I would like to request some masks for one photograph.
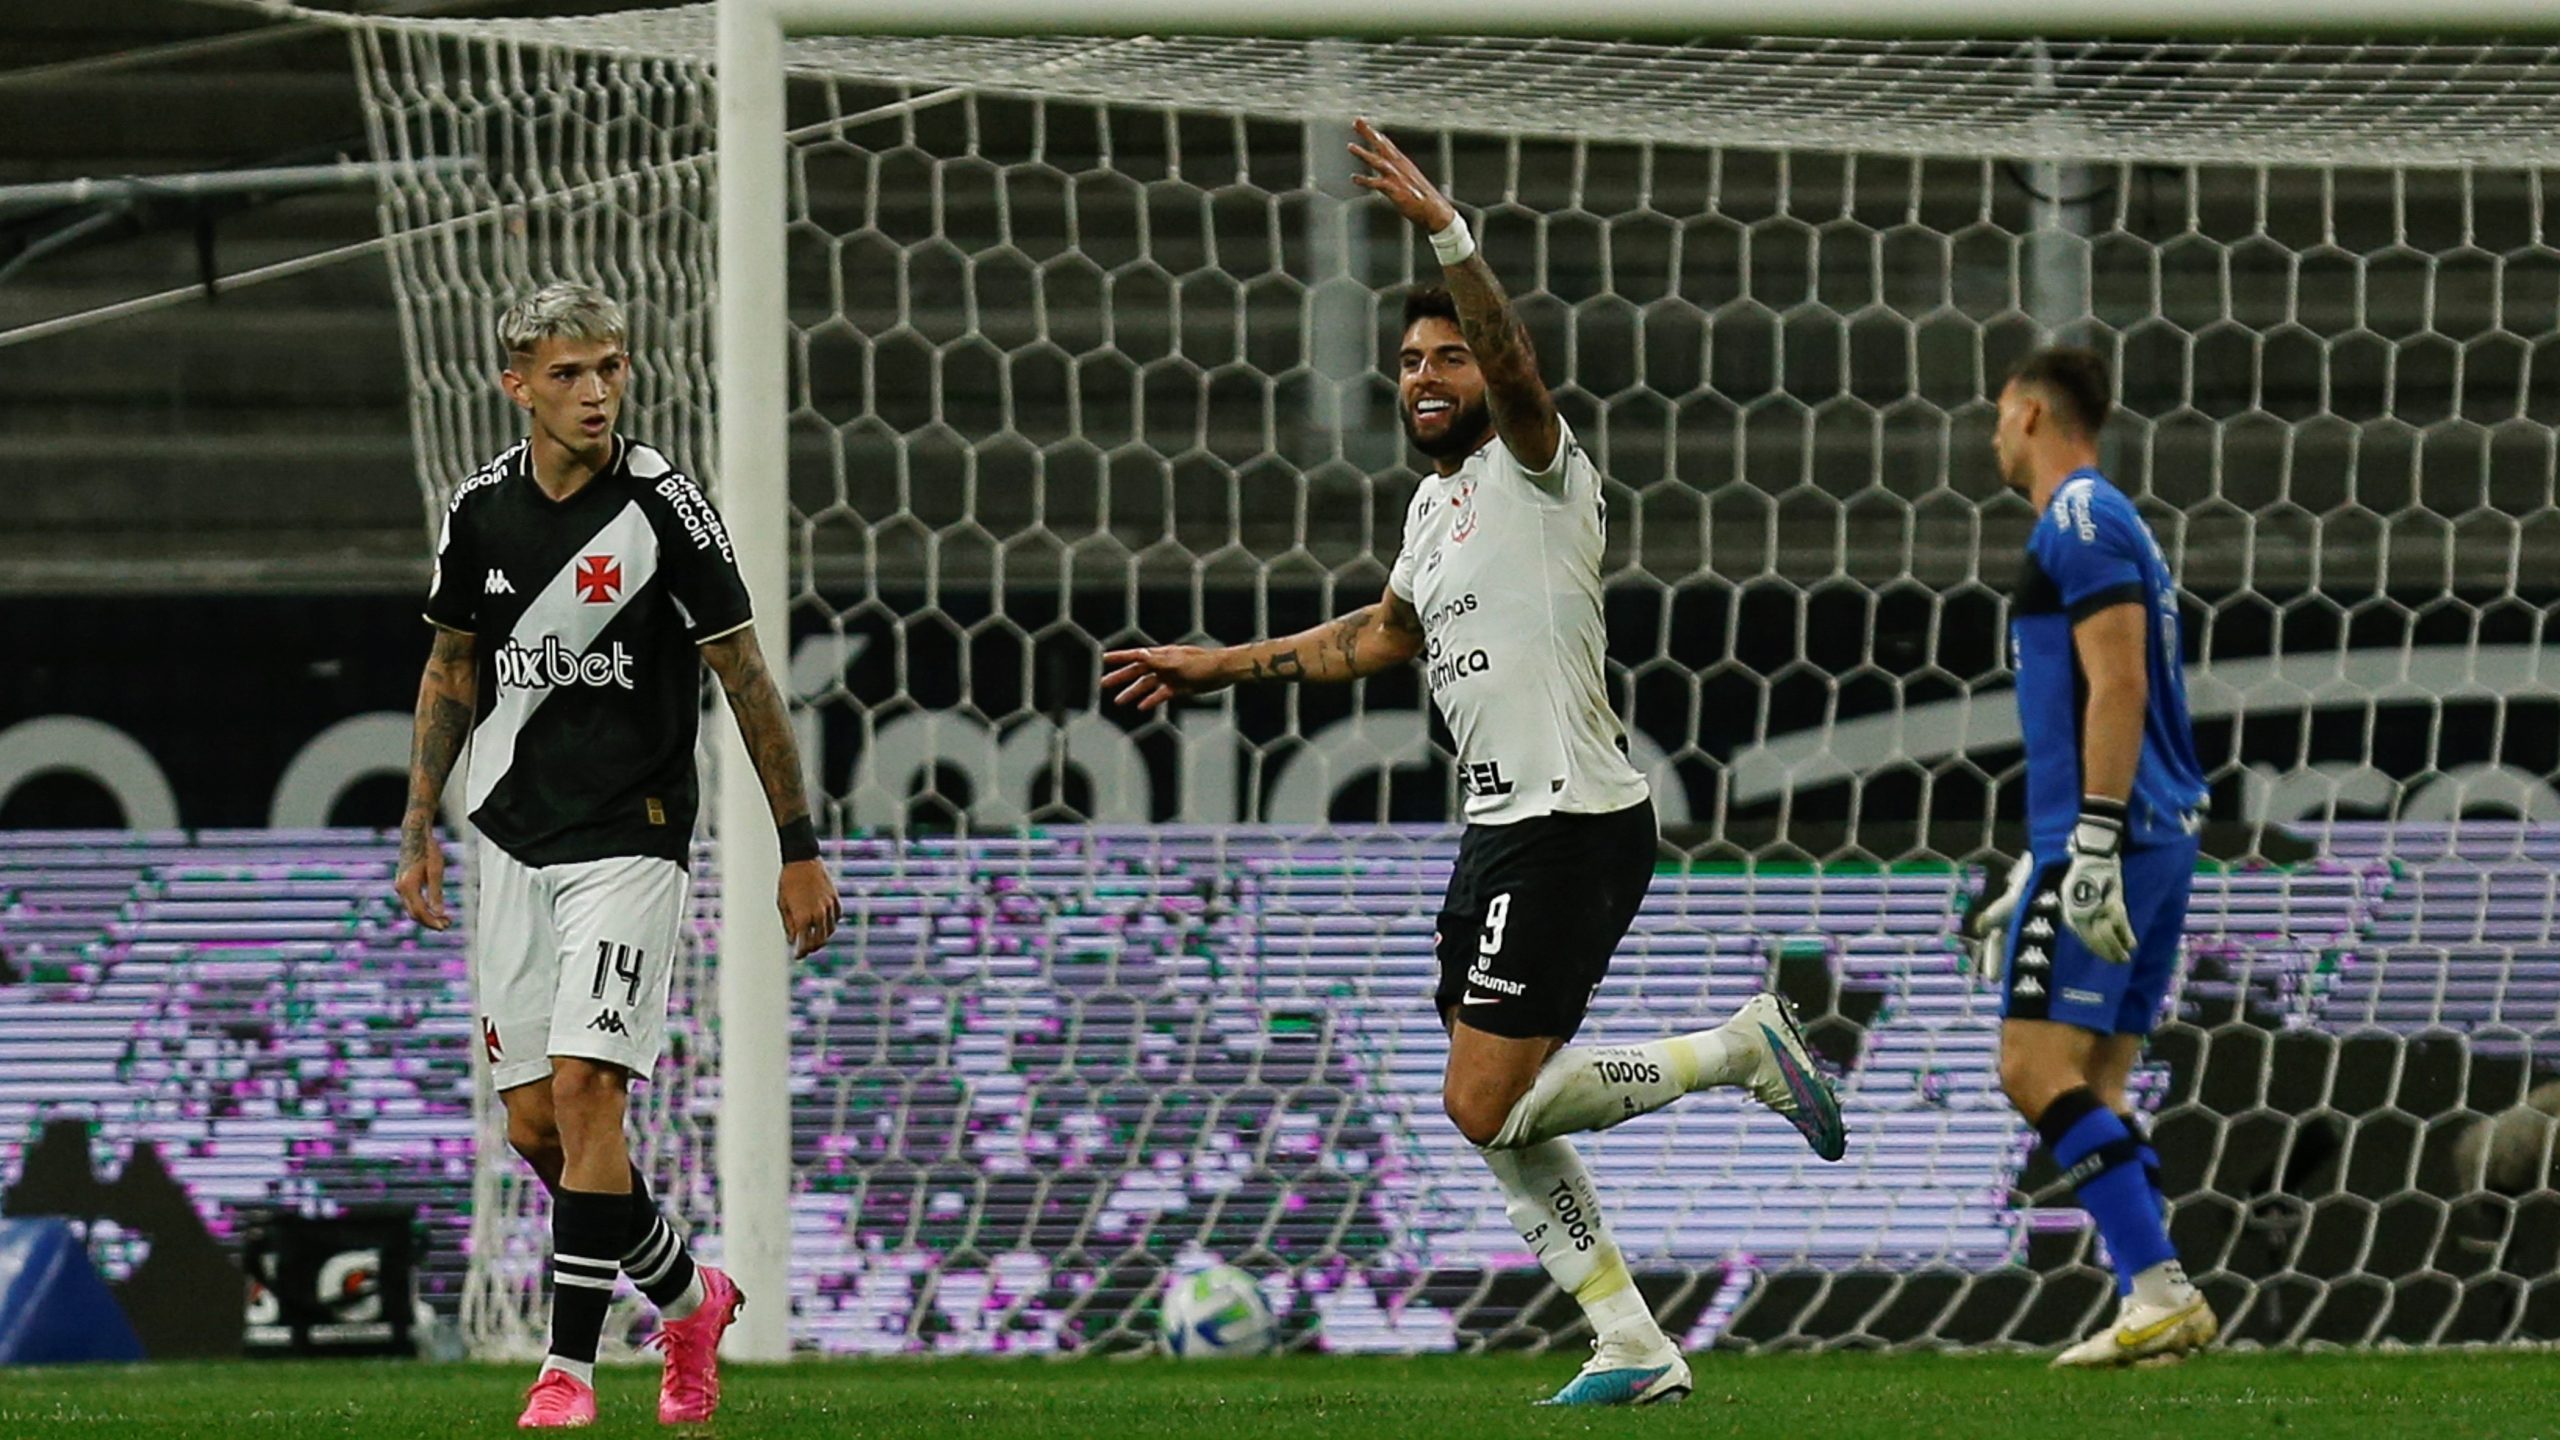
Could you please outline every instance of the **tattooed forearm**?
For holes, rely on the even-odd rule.
[[[1251,678],[1256,680],[1299,681],[1317,677],[1310,677],[1299,649],[1288,642],[1276,642],[1289,647],[1253,655],[1251,663]]]
[[[1533,344],[1501,284],[1481,254],[1446,269],[1447,286],[1458,311],[1460,331],[1485,378],[1489,405],[1504,443],[1533,468],[1543,468],[1560,439],[1552,399],[1540,375]]]
[[[794,733],[785,706],[751,630],[743,630],[704,646],[704,653],[720,679],[747,750],[766,795],[776,825],[782,825],[809,815]]]
[[[1361,679],[1412,659],[1422,648],[1421,626],[1409,607],[1400,600],[1366,607],[1295,635],[1239,648],[1247,680],[1326,683]]]
[[[1371,606],[1338,619],[1326,627],[1331,644],[1328,659],[1345,677],[1361,675],[1361,642],[1363,634],[1375,617],[1376,607]]]
[[[408,799],[402,822],[401,863],[404,867],[420,857],[429,845],[444,788],[473,724],[476,690],[474,637],[458,632],[439,629],[422,679],[416,708]]]

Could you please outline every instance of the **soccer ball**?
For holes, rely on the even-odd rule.
[[[1167,1288],[1162,1307],[1161,1334],[1166,1352],[1183,1360],[1267,1354],[1274,1346],[1277,1324],[1254,1278],[1234,1266],[1219,1264],[1175,1276]]]

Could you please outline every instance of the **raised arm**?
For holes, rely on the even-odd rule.
[[[400,858],[395,890],[411,918],[433,930],[446,930],[453,922],[442,895],[443,855],[434,833],[446,783],[472,728],[476,704],[476,638],[469,633],[437,625],[416,703],[408,798],[402,822]]]
[[[1458,311],[1460,329],[1486,382],[1488,405],[1498,437],[1523,467],[1533,473],[1544,472],[1553,463],[1562,438],[1557,410],[1537,366],[1534,349],[1501,284],[1473,243],[1454,207],[1411,159],[1366,119],[1354,123],[1359,140],[1349,150],[1374,173],[1354,176],[1354,184],[1387,197],[1401,215],[1430,238],[1442,260],[1447,287]]]
[[[702,654],[720,680],[779,833],[783,863],[776,901],[795,957],[804,957],[823,945],[836,928],[841,912],[833,878],[820,857],[788,712],[764,659],[752,626],[745,626],[702,644]]]
[[[1247,681],[1349,682],[1413,661],[1424,649],[1421,621],[1411,605],[1389,588],[1376,603],[1294,635],[1230,647],[1160,646],[1108,651],[1102,659],[1112,668],[1100,680],[1106,692],[1117,688],[1116,701],[1145,711],[1160,708],[1178,697],[1204,695]]]

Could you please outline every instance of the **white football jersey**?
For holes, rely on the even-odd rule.
[[[1624,809],[1649,797],[1648,783],[1627,758],[1623,728],[1610,706],[1603,678],[1605,639],[1600,577],[1606,522],[1600,475],[1561,420],[1559,452],[1546,472],[1530,473],[1498,438],[1477,451],[1451,476],[1426,475],[1412,504],[1389,587],[1416,609],[1425,631],[1427,684],[1455,739],[1468,822],[1506,824],[1551,813],[1596,814]]]

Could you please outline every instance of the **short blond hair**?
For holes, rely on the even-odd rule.
[[[548,284],[508,307],[498,318],[498,337],[507,358],[531,355],[542,340],[551,339],[626,341],[629,333],[623,308],[601,290],[579,282],[563,281]]]

